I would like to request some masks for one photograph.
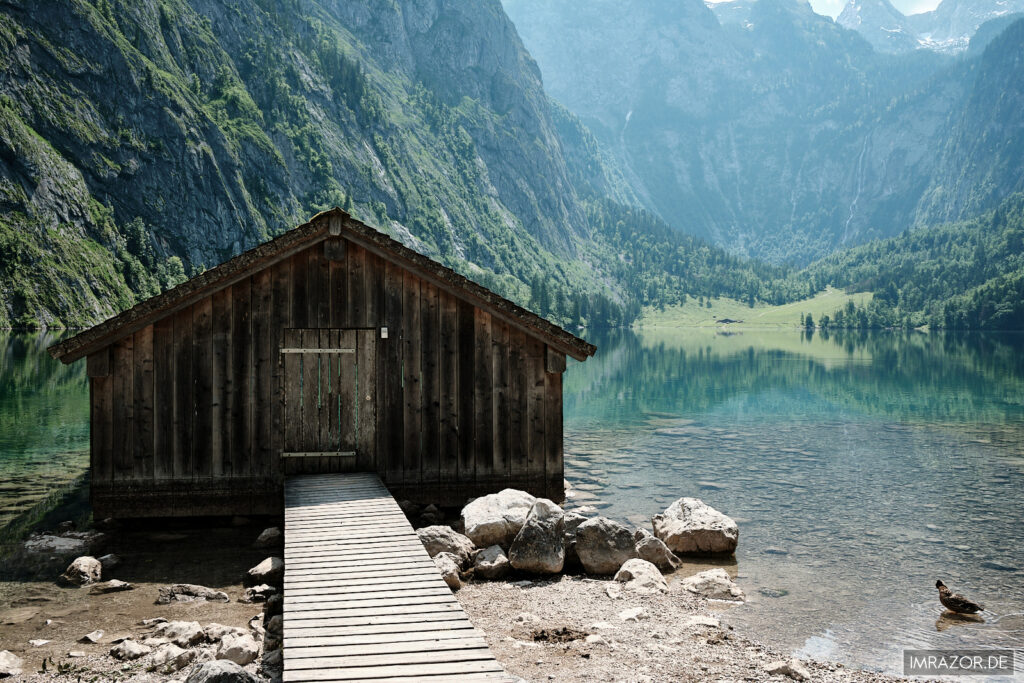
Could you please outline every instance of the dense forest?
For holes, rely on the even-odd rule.
[[[1024,194],[1017,193],[1008,198],[997,208],[974,219],[932,228],[910,230],[897,237],[876,241],[832,255],[785,277],[783,288],[796,286],[803,281],[815,289],[830,285],[853,292],[869,291],[875,294],[865,307],[856,307],[852,305],[816,322],[819,326],[868,328],[929,326],[935,328],[1013,330],[1024,329]]]

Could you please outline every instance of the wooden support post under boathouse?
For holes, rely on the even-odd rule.
[[[396,497],[455,506],[469,498],[513,486],[558,501],[563,500],[562,379],[567,355],[582,361],[596,351],[592,345],[335,209],[51,348],[52,355],[66,364],[87,357],[91,408],[91,482],[94,513],[101,518],[282,513],[286,474],[375,472]]]

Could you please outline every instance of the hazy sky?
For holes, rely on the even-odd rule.
[[[913,14],[933,10],[938,4],[939,0],[890,0],[895,7],[904,14]],[[830,16],[835,18],[842,10],[849,0],[810,0],[810,3],[817,13]]]

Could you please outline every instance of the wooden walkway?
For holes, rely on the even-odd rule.
[[[400,508],[375,474],[320,474],[288,477],[285,490],[284,668],[285,683],[305,681],[422,681],[426,682],[515,681],[495,660],[480,632],[475,629],[439,573]]]

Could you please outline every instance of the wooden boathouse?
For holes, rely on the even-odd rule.
[[[562,380],[567,355],[581,361],[594,354],[595,347],[336,209],[317,215],[313,220],[50,348],[52,355],[66,364],[87,357],[91,411],[91,484],[94,512],[99,518],[282,513],[285,475],[354,472],[376,473],[396,498],[461,506],[467,498],[513,486],[557,500],[563,499]]]

